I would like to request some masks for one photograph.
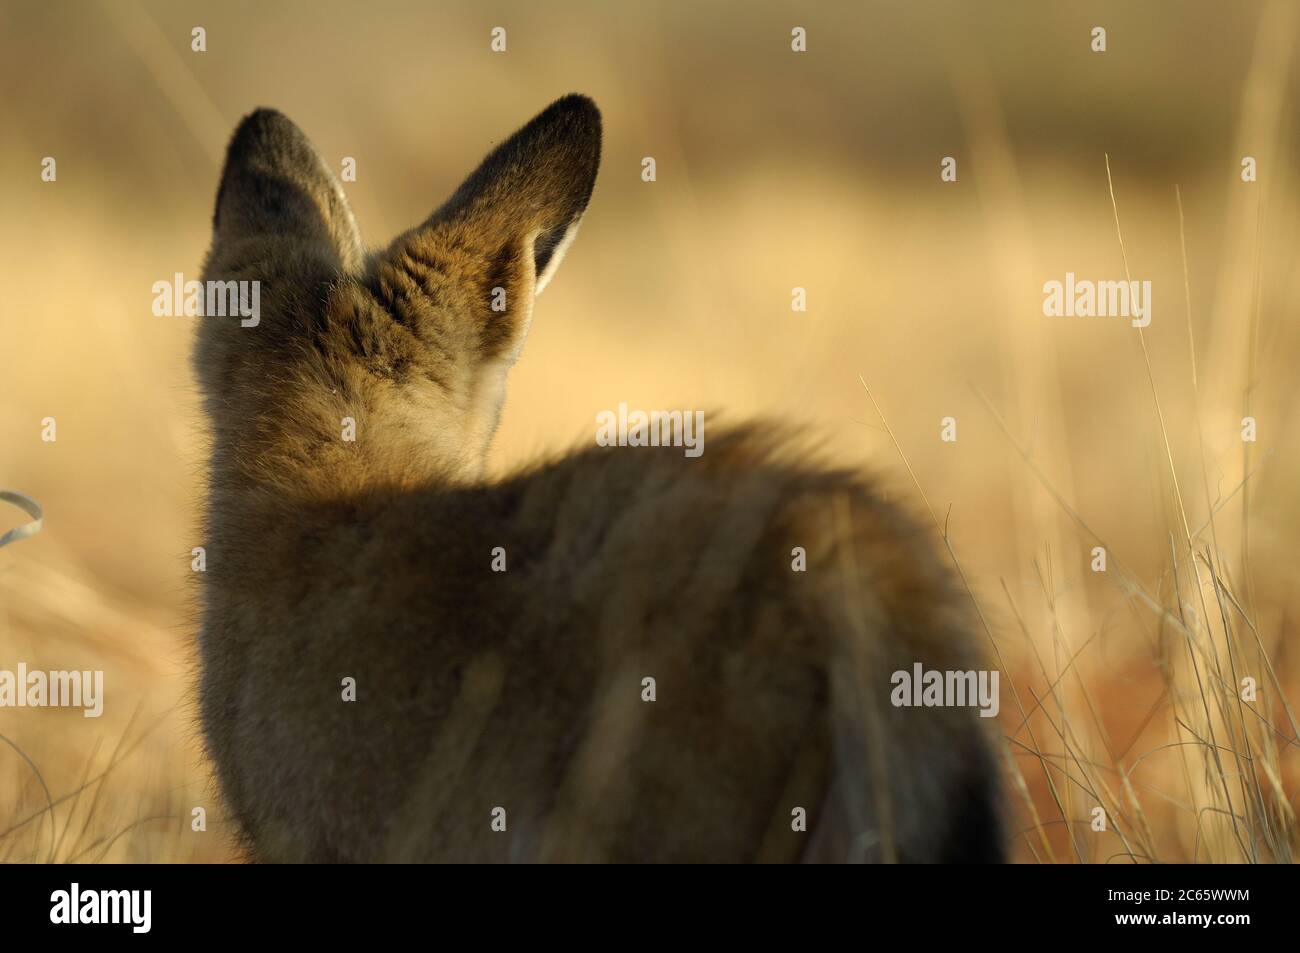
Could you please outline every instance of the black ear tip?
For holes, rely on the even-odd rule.
[[[586,95],[574,92],[566,95],[558,99],[548,108],[566,113],[571,115],[580,116],[599,124],[600,120],[600,112],[593,99]]]
[[[293,141],[303,136],[296,125],[283,114],[275,109],[259,107],[241,120],[231,139],[229,155],[234,156],[247,152],[251,146],[282,144]]]
[[[543,112],[539,118],[562,125],[572,133],[582,134],[599,142],[602,129],[602,120],[600,111],[593,100],[588,96],[577,93],[571,93],[555,101]]]
[[[214,228],[219,226],[222,201],[231,179],[254,169],[260,170],[294,168],[314,160],[314,150],[302,132],[287,116],[272,108],[259,107],[242,119],[230,138],[213,218]]]
[[[240,127],[263,124],[269,124],[288,121],[284,114],[272,107],[257,107],[241,121]]]

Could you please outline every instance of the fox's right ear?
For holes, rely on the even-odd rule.
[[[246,240],[287,238],[300,246],[317,247],[337,257],[339,267],[347,271],[358,270],[365,255],[357,224],[338,180],[297,126],[281,113],[264,107],[247,116],[236,129],[229,146],[214,213],[214,252],[228,251]]]
[[[398,237],[375,261],[376,289],[395,311],[406,312],[414,301],[427,301],[434,295],[445,305],[448,293],[442,279],[451,271],[456,274],[455,288],[467,298],[466,346],[476,349],[482,359],[504,358],[507,367],[518,356],[531,321],[534,299],[555,271],[577,229],[594,188],[601,152],[601,115],[592,100],[577,94],[560,98],[495,148],[445,203],[422,224]]]
[[[531,248],[535,294],[541,291],[550,279],[578,225],[594,189],[601,153],[602,126],[600,112],[590,98],[575,93],[558,99],[491,152],[441,207],[414,233],[436,242],[448,240],[492,258],[501,255],[503,249],[527,242]]]

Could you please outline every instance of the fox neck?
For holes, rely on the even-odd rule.
[[[464,417],[436,387],[399,387],[364,380],[362,386],[340,387],[301,382],[290,390],[269,396],[260,410],[247,415],[229,414],[215,428],[211,466],[213,487],[232,491],[234,496],[273,494],[285,500],[327,501],[377,489],[467,485],[482,480],[487,447],[496,421]],[[460,420],[455,428],[438,426],[438,421]]]

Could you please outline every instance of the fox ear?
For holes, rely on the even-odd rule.
[[[357,224],[338,180],[297,126],[281,113],[265,108],[256,110],[241,122],[230,141],[214,214],[214,249],[228,250],[244,240],[263,238],[287,238],[298,244],[315,243],[334,255],[341,270],[358,271],[365,256]]]
[[[573,94],[560,98],[491,152],[451,197],[416,232],[436,240],[449,240],[496,260],[509,255],[504,249],[530,246],[533,267],[533,294],[539,293],[550,280],[571,241],[594,188],[601,152],[601,115],[591,98]]]
[[[530,311],[532,299],[549,282],[564,255],[595,187],[595,174],[601,163],[601,113],[587,96],[570,95],[555,101],[489,154],[468,179],[424,223],[396,240],[388,255],[391,261],[410,254],[418,260],[436,259],[453,248],[477,258],[487,271],[520,291],[525,311]]]

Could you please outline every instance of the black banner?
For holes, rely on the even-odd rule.
[[[334,943],[349,936],[374,937],[377,932],[435,927],[431,942],[445,931],[488,928],[491,938],[515,926],[539,943],[556,934],[608,941],[659,934],[663,939],[712,933],[730,940],[752,932],[768,942],[788,931],[792,939],[842,927],[869,944],[872,936],[913,936],[919,939],[1029,939],[1045,929],[1072,938],[1136,934],[1156,941],[1183,942],[1195,934],[1227,941],[1260,927],[1276,929],[1290,920],[1281,907],[1294,899],[1294,871],[1283,867],[922,867],[803,870],[595,869],[392,867],[387,868],[230,866],[144,867],[11,866],[0,869],[0,920],[6,939],[71,937],[132,942],[290,937]]]

